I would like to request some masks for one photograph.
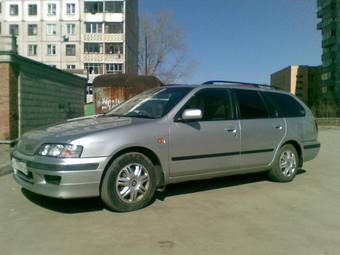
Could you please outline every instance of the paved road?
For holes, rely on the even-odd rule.
[[[123,214],[110,212],[104,209],[98,199],[62,201],[40,197],[21,190],[9,175],[0,177],[0,240],[1,254],[132,254],[260,254],[279,254],[340,255],[340,141],[340,130],[321,130],[320,135],[322,149],[318,159],[305,164],[304,170],[292,183],[284,184],[273,183],[267,180],[264,175],[255,175],[224,178],[219,180],[189,183],[171,186],[149,207],[139,211]]]

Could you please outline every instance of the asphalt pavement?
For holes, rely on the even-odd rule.
[[[147,208],[129,213],[115,213],[104,209],[99,199],[57,200],[36,195],[21,189],[14,181],[11,175],[0,176],[0,254],[84,254],[136,254],[140,255],[161,254],[274,254],[339,255],[340,249],[340,130],[330,129],[320,131],[321,151],[316,159],[306,163],[298,176],[290,183],[275,183],[268,180],[264,174],[256,174],[193,182],[169,186],[163,193],[158,193],[154,202]]]

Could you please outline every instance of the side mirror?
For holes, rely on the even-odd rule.
[[[182,120],[198,120],[202,119],[202,111],[199,109],[186,109],[182,114]]]

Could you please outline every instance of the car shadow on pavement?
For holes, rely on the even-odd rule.
[[[186,182],[170,185],[162,192],[157,192],[155,199],[163,201],[168,197],[179,195],[187,194],[206,191],[213,190],[235,186],[243,185],[257,182],[270,181],[266,172],[258,173],[230,176],[204,180]],[[304,169],[299,169],[298,175],[303,174],[306,172]]]
[[[21,191],[26,198],[32,202],[44,208],[58,212],[68,214],[82,213],[95,211],[99,211],[105,209],[100,199],[96,197],[92,198],[72,199],[64,199],[66,200],[60,199],[52,198],[36,194],[22,188]]]
[[[201,192],[242,185],[258,182],[268,181],[267,173],[258,173],[217,178],[205,180],[185,182],[177,184],[170,185],[162,192],[156,192],[154,199],[164,201],[168,197],[179,195]],[[99,197],[92,198],[72,199],[60,199],[52,198],[36,194],[22,188],[21,191],[25,197],[33,203],[41,207],[57,212],[68,214],[91,212],[104,210],[104,206]],[[304,169],[300,169],[298,173],[299,175],[306,172]]]

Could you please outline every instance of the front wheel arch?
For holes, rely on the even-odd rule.
[[[143,154],[145,156],[150,159],[154,166],[156,170],[157,180],[157,188],[160,187],[164,186],[165,182],[165,176],[162,165],[156,153],[149,149],[144,147],[139,146],[135,146],[133,147],[129,147],[121,150],[114,154],[111,158],[106,165],[104,170],[102,174],[99,189],[99,194],[101,193],[103,180],[106,173],[112,162],[120,156],[127,153],[135,152]]]

